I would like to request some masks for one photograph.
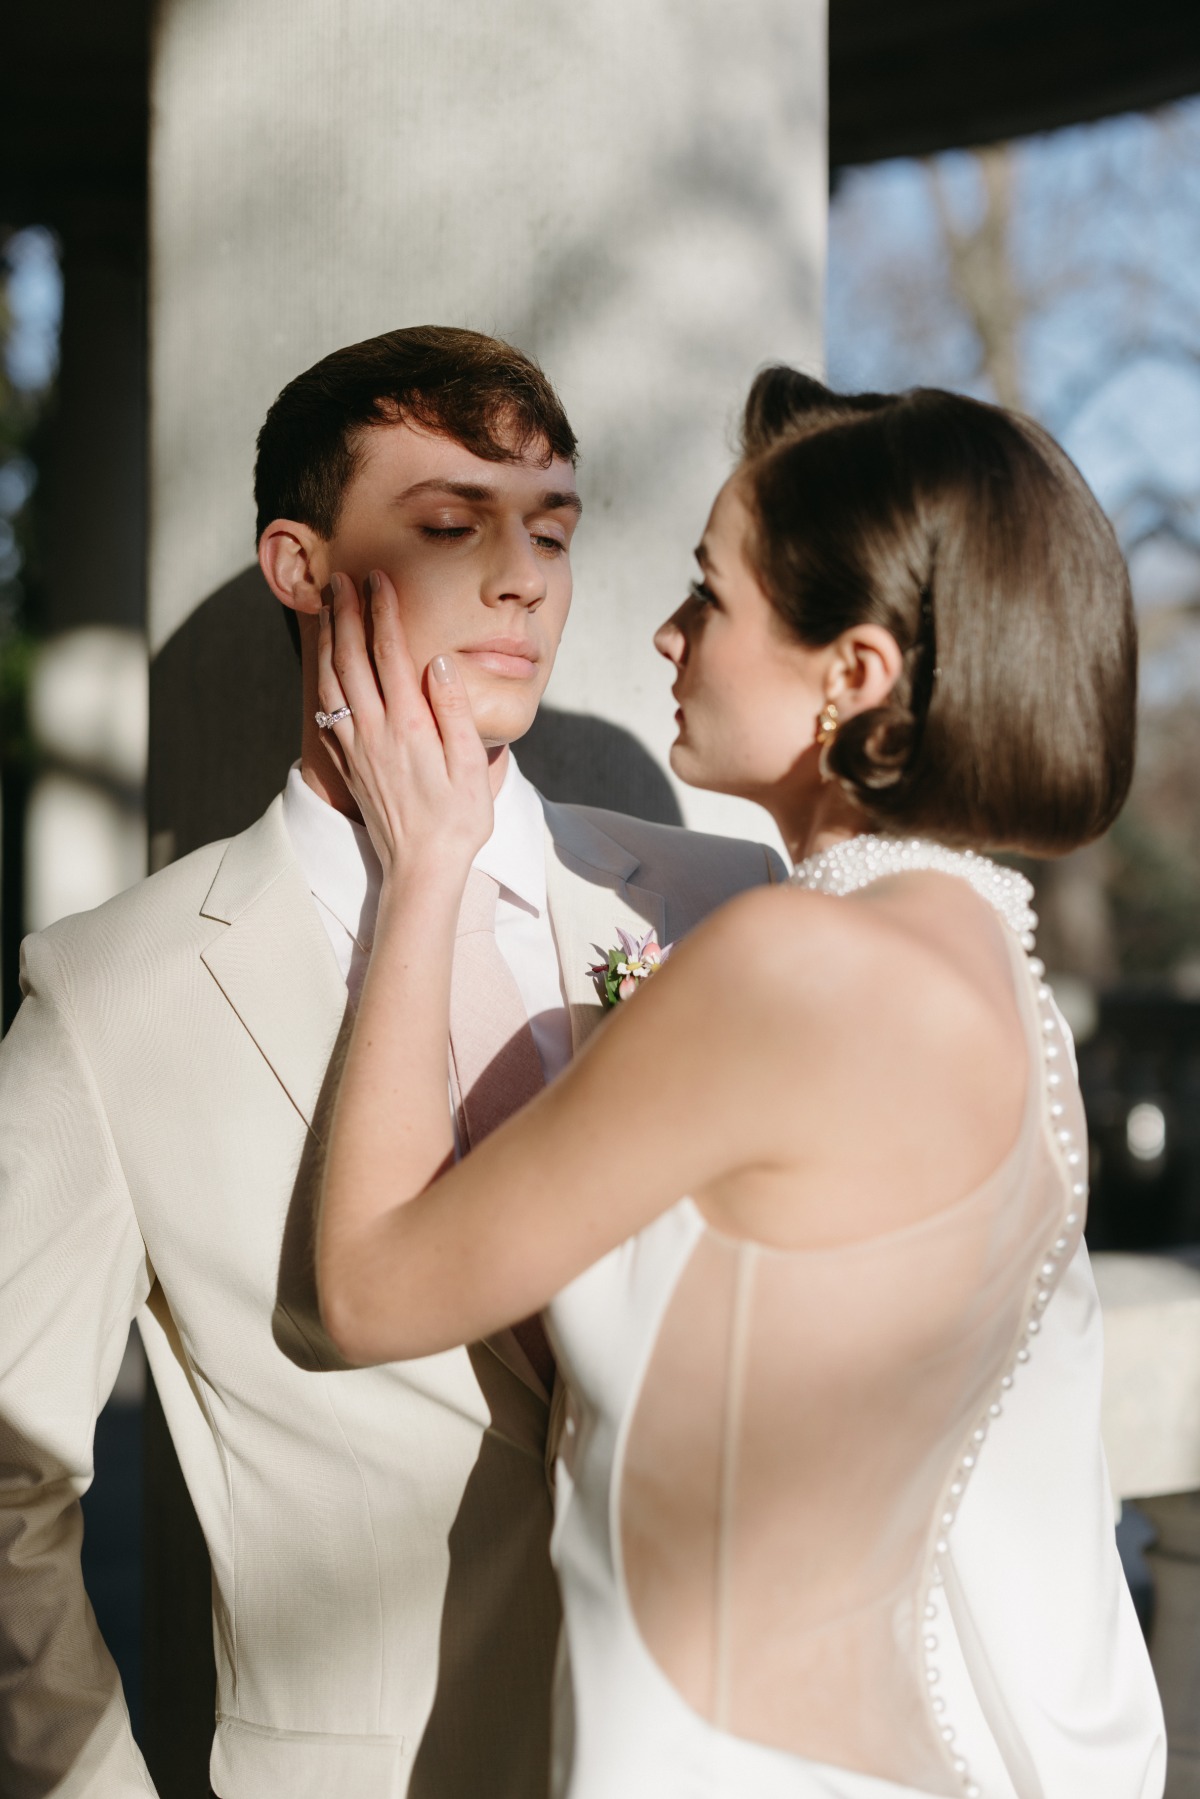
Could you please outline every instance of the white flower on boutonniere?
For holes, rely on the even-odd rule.
[[[598,945],[593,945],[602,960],[587,969],[606,1008],[612,1008],[633,996],[639,985],[659,969],[672,950],[673,944],[660,947],[652,930],[639,939],[618,928],[619,945],[606,951]]]

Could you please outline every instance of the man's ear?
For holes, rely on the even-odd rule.
[[[320,612],[323,581],[320,570],[324,542],[311,527],[292,520],[280,519],[268,524],[258,542],[258,561],[264,576],[273,593],[284,605],[299,613],[316,614]]]
[[[827,678],[827,698],[836,701],[843,716],[847,717],[883,706],[901,671],[904,659],[896,640],[884,627],[865,622],[844,632],[837,642]]]

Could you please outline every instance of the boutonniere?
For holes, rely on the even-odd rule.
[[[592,945],[603,959],[588,968],[604,1006],[610,1009],[627,1000],[637,991],[638,985],[658,970],[671,952],[673,944],[659,947],[652,930],[641,938],[633,937],[618,927],[619,945],[604,952],[599,945]]]

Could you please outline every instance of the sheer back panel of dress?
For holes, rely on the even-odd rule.
[[[616,1476],[626,1596],[644,1644],[682,1698],[707,1721],[744,1739],[937,1794],[961,1795],[964,1783],[930,1699],[924,1612],[935,1564],[990,1410],[1018,1356],[1048,1242],[1064,1231],[1071,1189],[1046,1096],[1042,1027],[1022,952],[1010,937],[1017,993],[1029,1049],[1029,1085],[1019,1138],[983,1186],[924,1221],[870,1240],[814,1251],[776,1250],[704,1230],[676,1284],[643,1379]],[[1055,1103],[1084,1142],[1079,1094],[1068,1079]]]

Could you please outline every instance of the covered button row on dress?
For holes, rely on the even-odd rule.
[[[964,1799],[980,1799],[980,1789],[971,1777],[967,1760],[953,1748],[957,1731],[945,1720],[945,1701],[935,1689],[940,1681],[940,1672],[930,1658],[935,1654],[939,1646],[939,1640],[930,1628],[938,1617],[938,1608],[930,1598],[924,1609],[925,1628],[922,1640],[926,1658],[926,1682],[930,1693],[929,1701],[940,1736],[949,1754],[952,1767],[963,1781]],[[935,1584],[941,1585],[941,1574],[935,1574]]]
[[[1055,1126],[1055,1137],[1071,1177],[1071,1206],[1062,1221],[1062,1228],[1045,1250],[1037,1270],[1035,1290],[1013,1364],[1000,1379],[1002,1392],[1012,1388],[1016,1365],[1029,1361],[1029,1339],[1040,1333],[1042,1316],[1062,1272],[1062,1259],[1071,1248],[1071,1233],[1080,1222],[1079,1206],[1086,1195],[1086,1182],[1082,1177],[1082,1154],[1070,1129],[1060,1123],[1066,1110],[1057,1095],[1064,1079],[1058,1065],[1062,1055],[1061,1028],[1052,1007],[1052,993],[1044,981],[1044,964],[1034,956],[1028,964],[1036,989],[1040,1012],[1050,1116]],[[991,1420],[1001,1416],[1002,1402],[996,1397],[973,1431],[970,1444],[948,1493],[947,1507],[940,1516],[940,1534],[935,1546],[936,1554],[946,1554],[948,1544],[946,1537]]]
[[[1030,956],[1028,966],[1036,991],[1045,1064],[1049,1114],[1057,1145],[1066,1164],[1070,1180],[1071,1205],[1062,1221],[1062,1228],[1045,1251],[1037,1270],[1037,1284],[1013,1365],[1001,1376],[1001,1390],[1008,1391],[1013,1385],[1016,1364],[1025,1364],[1030,1358],[1029,1339],[1040,1333],[1042,1316],[1062,1271],[1062,1259],[1071,1248],[1071,1234],[1079,1224],[1088,1186],[1083,1175],[1083,1151],[1064,1122],[1065,1107],[1060,1096],[1064,1079],[1060,1065],[1063,1053],[1062,1031],[1052,1003],[1052,991],[1044,981],[1045,967],[1039,958]],[[979,1799],[980,1789],[972,1779],[966,1759],[954,1751],[955,1728],[944,1719],[945,1702],[935,1690],[941,1675],[932,1658],[940,1645],[928,1626],[937,1616],[937,1608],[931,1601],[925,1608],[926,1629],[922,1641],[931,1707],[942,1739],[950,1753],[952,1766],[962,1779],[965,1799]],[[1001,1415],[1002,1405],[997,1397],[972,1432],[970,1443],[949,1486],[934,1548],[939,1557],[949,1552],[948,1535],[991,1420]],[[940,1585],[941,1576],[935,1561],[934,1580]],[[1022,933],[1022,942],[1027,949],[1033,946]]]
[[[1062,1220],[1062,1229],[1046,1250],[1038,1271],[1038,1282],[1030,1315],[1026,1324],[1026,1336],[1036,1336],[1041,1330],[1041,1315],[1048,1304],[1062,1269],[1062,1258],[1071,1250],[1071,1233],[1081,1224],[1081,1209],[1087,1193],[1087,1183],[1084,1172],[1084,1148],[1076,1142],[1074,1133],[1064,1122],[1065,1108],[1061,1095],[1064,1079],[1061,1064],[1064,1051],[1061,1023],[1053,1006],[1051,990],[1044,980],[1045,968],[1040,958],[1031,957],[1028,964],[1040,1010],[1049,1115],[1057,1147],[1066,1165],[1070,1192],[1069,1208]],[[1017,1359],[1028,1360],[1028,1348],[1024,1343]]]

